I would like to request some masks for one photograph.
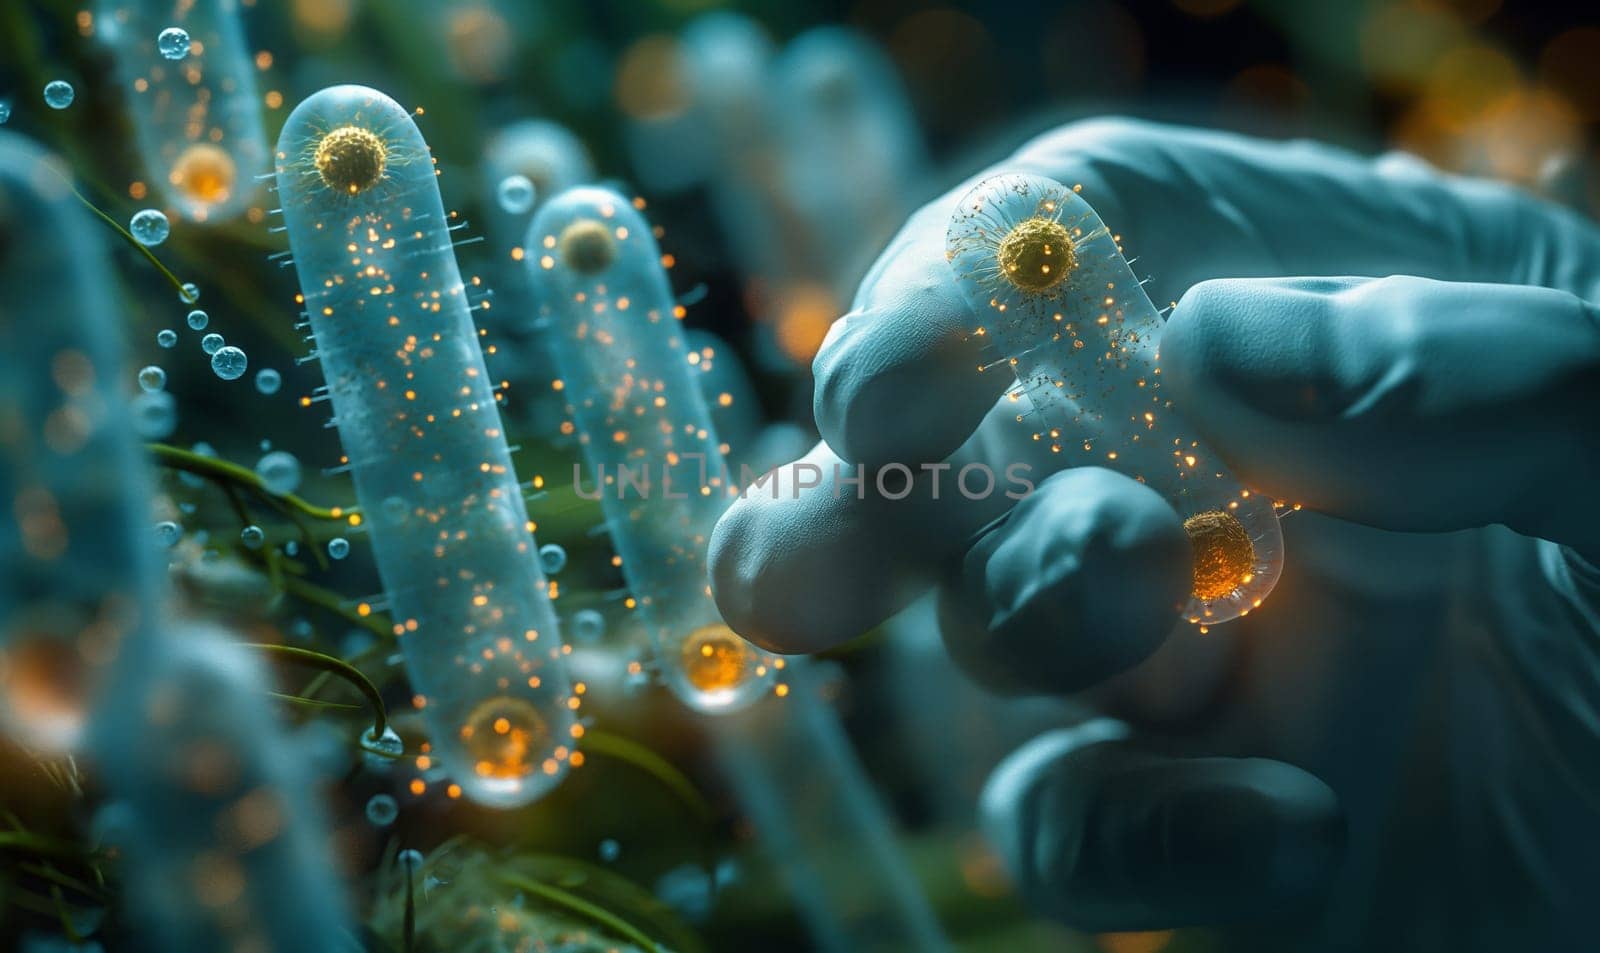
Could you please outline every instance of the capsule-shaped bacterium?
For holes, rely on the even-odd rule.
[[[119,818],[123,881],[136,895],[126,906],[145,934],[142,948],[192,952],[248,949],[305,949],[320,953],[345,948],[344,909],[311,793],[242,649],[209,630],[174,632],[160,615],[164,589],[149,517],[151,488],[123,392],[130,385],[104,252],[62,169],[22,137],[0,133],[0,229],[19,239],[0,243],[0,295],[20,305],[0,315],[0,480],[0,641],[0,728],[30,746],[86,752]]]
[[[522,805],[552,787],[564,773],[579,729],[555,617],[457,263],[430,153],[411,117],[388,97],[364,86],[338,86],[317,93],[297,106],[280,135],[276,162],[279,197],[306,309],[359,502],[411,681],[432,732],[433,753],[471,798],[488,805]]]
[[[269,170],[269,159],[255,74],[255,62],[246,44],[236,0],[101,0],[95,18],[96,30],[112,51],[119,83],[123,86],[146,174],[154,185],[189,218],[198,222],[225,220],[246,209],[259,193],[258,178]],[[158,45],[158,36],[173,27],[185,31],[190,41],[186,55],[169,60]]]
[[[710,533],[729,500],[729,485],[719,441],[687,355],[684,332],[650,226],[629,201],[610,190],[580,187],[553,198],[536,216],[528,236],[529,266],[548,315],[547,335],[585,454],[599,490],[610,534],[667,682],[686,703],[699,710],[722,710],[757,697],[772,677],[769,660],[725,626],[711,598],[704,557]]]
[[[791,207],[804,224],[822,276],[840,298],[850,295],[874,257],[915,206],[915,190],[928,164],[925,147],[901,79],[882,48],[853,29],[830,26],[812,29],[793,40],[774,65],[775,112],[778,122],[783,186]]]
[[[1183,617],[1202,626],[1232,620],[1259,606],[1278,580],[1283,560],[1283,543],[1274,501],[1241,486],[1218,456],[1193,434],[1161,387],[1157,354],[1164,321],[1122,256],[1117,240],[1075,190],[1038,175],[1006,174],[985,179],[961,198],[947,231],[947,258],[971,309],[972,331],[983,339],[990,368],[1010,369],[1031,403],[1040,430],[1033,436],[1073,462],[1111,467],[1158,489],[1181,515],[1194,551],[1193,590]]]
[[[526,250],[521,247],[537,207],[561,191],[594,181],[593,164],[583,143],[563,126],[546,120],[524,120],[509,125],[494,135],[485,149],[483,172],[489,238],[503,267],[496,270],[496,306],[489,313],[491,334],[502,330],[515,336],[529,333],[538,318],[538,305],[531,300],[526,269],[521,265]],[[525,205],[507,199],[506,183],[520,175],[531,187],[531,200]]]

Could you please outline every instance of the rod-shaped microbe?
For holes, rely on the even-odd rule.
[[[270,169],[255,72],[255,61],[247,47],[236,0],[100,0],[95,18],[96,30],[112,51],[118,79],[123,87],[145,170],[152,184],[190,219],[200,222],[225,220],[242,212],[260,193],[258,178]],[[176,29],[187,35],[186,53],[168,58],[184,47],[183,41],[160,41],[164,32]]]
[[[917,190],[928,164],[925,147],[901,79],[885,52],[867,36],[849,28],[829,26],[809,30],[792,41],[774,65],[775,104],[782,166],[782,188],[810,238],[818,269],[840,300],[847,300],[874,257],[914,207]]]
[[[482,170],[487,229],[496,264],[491,277],[496,292],[492,308],[482,313],[481,326],[487,330],[486,364],[497,379],[510,383],[505,410],[535,433],[553,434],[559,426],[562,401],[552,387],[556,375],[550,355],[538,332],[540,309],[523,262],[527,253],[523,246],[530,222],[539,205],[559,192],[594,180],[594,169],[585,146],[564,126],[545,120],[522,120],[499,130],[486,146]]]
[[[0,704],[5,732],[27,744],[87,754],[120,822],[111,840],[123,849],[122,877],[135,896],[125,906],[144,933],[142,948],[191,953],[245,949],[339,950],[347,944],[342,892],[326,856],[325,831],[302,766],[279,728],[247,651],[214,630],[175,625],[162,615],[165,593],[149,516],[151,485],[122,392],[130,381],[104,252],[62,169],[28,140],[0,132],[0,228],[14,239],[0,244],[0,295],[15,305],[0,314],[0,496],[8,502],[0,519]]]
[[[1116,239],[1076,190],[1036,174],[1005,174],[983,180],[959,201],[947,231],[947,258],[971,309],[973,333],[982,337],[990,365],[1011,370],[1037,415],[1035,437],[1076,464],[1110,466],[1160,491],[1182,517],[1194,551],[1193,590],[1184,618],[1203,625],[1229,621],[1260,605],[1278,579],[1283,563],[1283,543],[1274,501],[1241,486],[1222,461],[1185,423],[1162,386],[1158,357],[1164,320],[1125,261]]]
[[[422,699],[436,758],[471,798],[485,804],[511,806],[529,802],[563,777],[577,734],[572,693],[548,590],[458,268],[429,150],[411,117],[383,93],[360,86],[337,86],[312,95],[293,111],[280,137],[277,153],[278,192],[310,325],[352,477],[412,686]]]
[[[712,600],[704,559],[710,532],[729,501],[730,483],[710,415],[688,359],[684,333],[651,227],[627,199],[604,188],[578,188],[553,198],[535,217],[528,236],[529,267],[549,317],[548,337],[585,455],[599,489],[610,535],[654,646],[664,679],[688,705],[703,711],[726,709],[758,697],[772,677],[768,659],[725,626]]]

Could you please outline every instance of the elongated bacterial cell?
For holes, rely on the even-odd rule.
[[[224,634],[160,618],[166,590],[150,518],[151,484],[120,383],[129,380],[105,254],[61,167],[21,136],[0,133],[0,230],[29,239],[0,243],[0,291],[12,305],[0,317],[0,494],[6,501],[0,528],[0,730],[29,746],[86,755],[118,821],[107,840],[122,849],[122,879],[131,894],[126,909],[145,934],[139,948],[179,951],[266,949],[330,951],[344,947],[346,915],[310,784],[273,715],[253,659]],[[176,525],[157,531],[175,542]]]
[[[535,217],[528,235],[528,263],[549,319],[548,338],[588,463],[599,489],[606,519],[622,569],[653,642],[665,681],[688,705],[702,711],[725,710],[759,697],[771,679],[773,662],[725,626],[712,600],[704,559],[710,533],[730,498],[722,451],[686,349],[685,336],[651,228],[631,203],[613,191],[579,187],[552,198]]]
[[[277,187],[311,330],[360,505],[359,522],[368,532],[410,679],[431,730],[433,755],[474,800],[499,807],[525,804],[558,783],[581,730],[546,583],[458,268],[430,154],[412,118],[389,98],[370,88],[340,85],[315,94],[296,107],[279,138]]]
[[[1220,458],[1191,432],[1162,390],[1158,359],[1163,320],[1122,256],[1116,239],[1076,191],[1042,176],[1009,174],[984,179],[961,199],[947,231],[947,257],[973,312],[973,332],[983,340],[992,366],[1008,365],[1031,402],[1042,430],[1033,436],[1078,462],[1111,467],[1155,488],[1178,510],[1194,550],[1193,589],[1183,617],[1202,626],[1233,620],[1260,605],[1276,583],[1283,563],[1283,544],[1275,502],[1240,486]]]
[[[94,20],[98,33],[112,51],[119,82],[124,88],[146,173],[157,188],[191,220],[223,221],[243,211],[259,193],[257,178],[268,171],[269,159],[255,74],[255,63],[246,44],[236,0],[101,0]],[[186,52],[174,60],[173,29],[187,34]]]

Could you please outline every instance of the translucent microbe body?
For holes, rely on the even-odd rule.
[[[482,315],[493,351],[486,359],[496,378],[510,382],[510,409],[536,432],[552,433],[559,425],[560,401],[551,386],[556,376],[549,353],[538,332],[539,305],[523,261],[527,253],[522,246],[534,213],[540,204],[563,190],[593,181],[595,173],[588,152],[578,138],[559,124],[542,120],[524,120],[507,125],[493,136],[485,151],[482,175],[486,192],[487,232],[497,264],[492,277],[496,292],[494,307]],[[532,196],[526,207],[501,201],[503,184],[521,177],[532,186]]]
[[[687,355],[685,337],[651,228],[630,202],[610,190],[580,187],[553,198],[537,213],[528,236],[529,265],[548,313],[548,338],[592,476],[599,488],[609,530],[665,678],[684,701],[699,710],[725,709],[757,697],[771,679],[770,661],[724,625],[711,598],[704,557],[710,533],[729,500],[729,484],[716,433]]]
[[[929,161],[903,84],[885,52],[864,35],[843,27],[821,27],[804,33],[791,42],[774,66],[783,189],[812,239],[813,250],[823,274],[841,298],[850,295],[873,258],[915,205],[915,186]]]
[[[278,191],[306,309],[360,506],[360,525],[368,531],[405,664],[431,730],[433,755],[474,801],[499,806],[523,805],[557,784],[574,746],[576,697],[571,690],[554,613],[458,267],[430,153],[411,117],[387,96],[366,87],[338,86],[317,93],[299,105],[284,126],[277,152]]]
[[[159,615],[164,600],[159,545],[176,543],[182,530],[167,522],[153,536],[148,522],[152,487],[130,417],[117,311],[109,299],[110,269],[86,213],[55,163],[20,136],[0,135],[0,229],[30,238],[0,244],[0,292],[18,305],[0,317],[0,420],[0,497],[0,670],[0,729],[34,747],[88,754],[98,784],[125,823],[110,841],[122,849],[127,916],[144,931],[139,948],[190,952],[249,949],[339,950],[346,934],[341,897],[310,788],[280,730],[250,657],[212,629],[175,631]]]
[[[1183,617],[1200,625],[1230,621],[1260,605],[1277,581],[1283,563],[1283,544],[1275,502],[1240,485],[1217,455],[1194,435],[1162,388],[1157,356],[1164,322],[1123,257],[1115,238],[1075,190],[1037,175],[1000,175],[982,181],[960,200],[947,232],[947,258],[972,309],[974,333],[984,341],[990,368],[1010,369],[1031,403],[1040,430],[1034,436],[1072,463],[1111,467],[1159,490],[1180,514],[1194,549],[1193,590]]]
[[[222,221],[243,211],[259,193],[257,178],[268,171],[269,155],[262,125],[261,99],[257,91],[254,60],[246,44],[236,0],[100,0],[94,20],[98,32],[112,51],[149,181],[192,221]],[[170,60],[160,37],[175,27],[188,36],[187,54]]]

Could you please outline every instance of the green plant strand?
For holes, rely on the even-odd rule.
[[[255,649],[331,673],[344,679],[355,687],[366,697],[374,712],[373,736],[380,737],[388,730],[386,709],[379,692],[370,680],[358,669],[341,659],[304,648],[268,643],[244,643],[246,647]]]
[[[616,758],[650,774],[675,794],[703,824],[710,824],[714,817],[712,808],[687,777],[667,760],[645,746],[626,738],[595,729],[591,729],[584,734],[581,746],[587,752]]]
[[[259,475],[252,470],[231,462],[160,443],[151,443],[146,446],[162,465],[212,479],[241,485],[257,493],[270,502],[293,510],[309,518],[328,521],[344,521],[355,510],[336,507],[330,508],[315,505],[292,493],[278,493],[269,489]]]
[[[511,873],[502,873],[499,878],[507,885],[526,892],[585,917],[603,926],[615,934],[652,953],[662,953],[659,944],[636,927],[600,906],[552,885],[540,882]]]

